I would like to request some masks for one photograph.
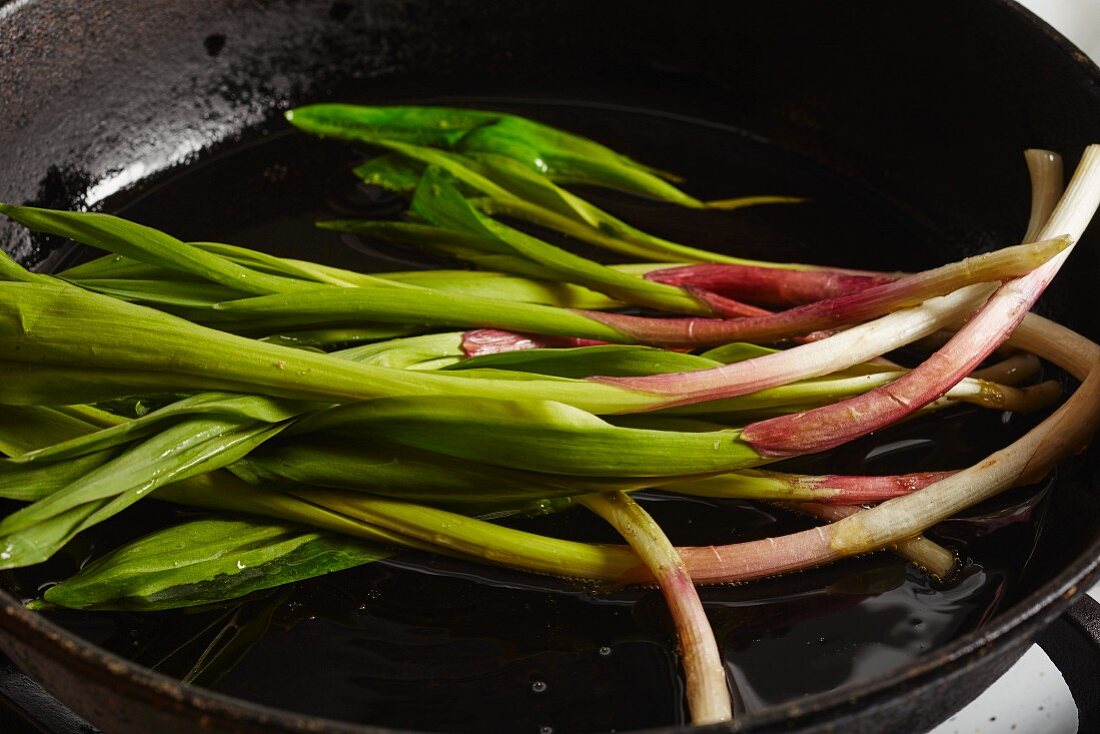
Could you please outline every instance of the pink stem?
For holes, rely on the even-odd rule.
[[[1069,251],[1064,251],[1026,276],[1008,282],[941,348],[920,365],[889,384],[855,397],[805,412],[783,416],[751,424],[744,429],[740,437],[764,457],[777,458],[827,450],[892,424],[939,398],[968,374],[1009,337],[1056,274]]]
[[[769,316],[772,312],[704,289],[692,286],[683,286],[683,290],[691,295],[709,308],[711,312],[724,318],[739,318]]]
[[[758,540],[719,546],[678,547],[677,549],[695,584],[740,582],[772,576],[822,565],[843,558],[846,554],[832,546],[829,526],[822,526],[776,538],[769,537]],[[625,573],[624,581],[631,583],[649,581],[652,577],[645,566],[640,565]]]
[[[963,316],[978,306],[989,292],[989,286],[972,285],[944,297],[928,301],[919,309],[898,312],[836,334],[830,337],[785,350],[707,370],[662,374],[640,377],[594,377],[589,379],[639,391],[668,397],[667,407],[735,397],[805,379],[822,376],[867,360],[922,337]]]
[[[859,275],[830,269],[812,270],[788,270],[729,264],[695,264],[650,271],[643,276],[651,281],[688,288],[693,288],[752,302],[779,305],[804,304],[846,295],[893,281],[895,277],[887,274]]]
[[[732,717],[731,699],[716,639],[695,586],[682,559],[658,525],[632,498],[622,492],[581,496],[581,503],[606,520],[621,533],[656,581],[668,605],[677,631],[685,675],[687,696],[693,723],[704,724],[727,721]]]
[[[758,470],[746,470],[671,484],[664,487],[670,492],[693,496],[791,501],[797,503],[839,505],[854,505],[880,502],[910,493],[949,476],[953,472],[923,472],[886,476],[831,475],[808,475]]]
[[[958,564],[958,559],[954,553],[921,535],[897,541],[893,550],[897,555],[913,563],[935,578],[946,579],[952,575]],[[795,513],[806,513],[830,522],[835,522],[860,512],[862,508],[852,506],[832,505],[809,502],[782,502],[776,504]]]
[[[816,302],[779,312],[733,319],[691,318],[657,318],[588,311],[584,314],[644,343],[680,346],[720,344],[735,341],[773,341],[864,321],[907,306],[915,305],[931,297],[956,289],[964,284],[1024,275],[1069,244],[1066,240],[1049,240],[1041,243],[1017,246],[866,288],[858,292]]]
[[[918,472],[907,474],[884,476],[830,475],[797,477],[812,491],[823,493],[817,501],[829,505],[854,505],[879,502],[912,493],[949,476],[955,472]],[[828,497],[825,493],[835,491],[835,495]]]

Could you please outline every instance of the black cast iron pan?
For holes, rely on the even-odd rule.
[[[554,2],[468,3],[409,0],[262,2],[18,0],[0,4],[0,197],[54,206],[97,205],[103,197],[217,147],[289,105],[328,97],[351,84],[372,100],[517,94],[665,110],[736,126],[874,191],[934,232],[946,251],[962,252],[1009,241],[1023,229],[1028,193],[1019,153],[1030,146],[1062,151],[1070,167],[1085,144],[1100,141],[1100,73],[1086,58],[1027,12],[1005,0],[838,2]],[[923,731],[962,706],[1008,668],[1044,628],[1095,582],[1100,554],[1100,453],[1094,448],[1061,471],[1048,511],[1059,532],[1045,534],[1032,560],[1028,594],[983,626],[882,679],[745,717],[731,728],[740,731]],[[185,686],[104,652],[34,614],[0,591],[0,647],[22,668],[83,717],[111,732],[258,731],[368,732],[380,730],[289,714]],[[1100,230],[1093,229],[1042,304],[1042,310],[1095,339],[1099,337]],[[41,262],[51,246],[2,227],[0,245],[28,265]]]

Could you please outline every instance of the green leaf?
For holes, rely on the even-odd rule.
[[[112,278],[84,278],[70,280],[74,285],[119,299],[149,305],[169,312],[180,309],[207,309],[222,301],[235,299],[247,295],[238,290],[212,283],[192,282],[185,281]]]
[[[417,334],[426,330],[426,327],[395,324],[379,324],[379,325],[343,328],[312,329],[282,332],[262,337],[258,340],[274,345],[298,349],[326,351],[334,347],[373,342]]]
[[[33,282],[41,277],[28,271],[20,265],[4,251],[0,248],[0,280],[27,282]],[[0,212],[4,211],[3,209],[6,205],[0,204]]]
[[[264,273],[296,279],[313,284],[324,284],[342,287],[374,286],[379,287],[408,287],[379,276],[367,274],[301,260],[279,257],[247,248],[219,243],[198,242],[190,244],[200,249]]]
[[[497,506],[518,500],[527,501],[589,492],[604,486],[638,488],[638,481],[623,480],[601,484],[576,481],[572,479],[506,469],[379,441],[367,441],[338,435],[325,434],[314,436],[300,436],[263,447],[232,467],[233,472],[251,484],[262,487],[303,485],[355,490],[412,501],[449,505],[466,505],[474,503]]]
[[[449,146],[475,127],[493,122],[500,117],[500,113],[464,109],[421,106],[370,107],[338,104],[317,104],[293,109],[286,113],[287,120],[299,128],[316,135],[354,141],[373,142],[379,139],[397,140],[430,145]]]
[[[315,290],[246,298],[219,303],[213,309],[190,313],[189,317],[216,327],[242,333],[276,333],[309,329],[372,326],[383,323],[411,324],[427,327],[495,328],[620,342],[629,340],[617,330],[579,312],[540,304],[498,300],[490,297],[462,295],[433,290],[378,289],[374,288],[336,289],[323,287]]]
[[[365,181],[408,193],[422,167],[435,164],[455,176],[466,194],[477,190],[486,198],[481,204],[489,214],[504,214],[545,226],[613,251],[644,258],[751,264],[779,267],[800,267],[746,260],[681,245],[640,231],[558,186],[555,182],[606,186],[691,207],[738,208],[760,204],[793,203],[802,199],[787,197],[749,197],[705,204],[677,190],[647,168],[598,144],[515,116],[500,115],[495,122],[470,129],[469,135],[456,136],[452,127],[442,138],[430,127],[418,135],[415,128],[388,124],[406,115],[430,126],[433,111],[442,116],[451,111],[441,108],[358,108],[332,105],[303,108],[288,113],[288,119],[308,131],[381,145],[407,158],[404,164],[390,155],[373,159],[355,172]],[[559,150],[558,169],[553,169],[553,155],[516,138],[517,126],[544,143],[546,151]],[[455,151],[433,150],[429,145]]]
[[[70,459],[144,438],[164,430],[167,425],[178,423],[180,419],[201,416],[214,416],[243,424],[253,421],[268,423],[279,423],[309,410],[321,408],[325,405],[229,393],[209,392],[184,398],[139,418],[46,447],[27,452],[12,460],[19,463]]]
[[[154,533],[129,544],[88,565],[80,573],[46,590],[45,600],[51,604],[76,609],[151,611],[191,606],[241,597],[251,592],[311,578],[386,558],[391,552],[374,545],[334,535],[301,530],[295,526],[258,521],[210,518],[189,521]]]
[[[116,451],[105,450],[92,453],[65,461],[30,466],[6,463],[0,464],[0,496],[6,499],[30,502],[42,499],[76,482],[94,470],[111,460],[117,455]]]
[[[78,533],[119,512],[164,484],[196,476],[232,463],[281,430],[285,426],[260,424],[249,421],[197,418],[186,420],[127,450],[116,458],[92,470],[75,482],[9,515],[0,522],[0,545],[8,544],[0,556],[0,568],[18,567],[46,559]],[[23,556],[18,550],[23,544],[33,552]]]
[[[660,405],[661,397],[591,381],[473,380],[450,373],[404,371],[361,365],[336,357],[258,342],[198,326],[160,312],[66,286],[0,282],[0,338],[9,348],[0,358],[0,402],[21,405],[93,402],[123,396],[194,390],[221,390],[333,402],[396,395],[456,395],[564,400],[595,412],[627,412]],[[533,324],[595,323],[576,313],[539,305],[509,303],[506,311],[519,310],[524,317],[503,327],[537,331]],[[342,308],[370,308],[369,289],[340,289],[341,298],[329,303],[300,304],[323,311]],[[403,305],[436,314],[447,306],[470,308],[468,300],[426,290],[432,299],[421,297]],[[499,313],[502,305],[485,299],[474,304],[488,313]],[[276,311],[293,316],[285,295],[270,304]],[[598,339],[618,333],[601,325],[587,336]],[[388,292],[384,307],[393,307],[394,297],[405,289]],[[338,289],[322,289],[319,299]]]
[[[689,206],[704,206],[701,202],[685,194],[661,178],[656,171],[591,140],[513,115],[501,113],[430,107],[366,107],[347,105],[323,104],[294,109],[287,113],[287,119],[299,128],[315,134],[376,144],[394,141],[454,149],[458,151],[486,152],[510,156],[540,173],[559,181],[603,186]]]
[[[71,281],[85,279],[107,279],[172,280],[196,283],[210,282],[205,278],[163,267],[120,255],[108,254],[69,268],[57,274],[59,278]]]
[[[40,522],[34,527],[33,531],[0,537],[0,569],[5,569],[29,566],[46,561],[51,557],[83,529],[95,523],[90,520],[108,504],[108,500],[98,500],[67,510]]]
[[[35,231],[65,237],[91,246],[158,266],[200,277],[243,292],[261,294],[301,288],[302,284],[291,279],[277,277],[249,269],[186,244],[158,230],[110,215],[92,212],[73,212],[0,204],[0,213]]]
[[[606,294],[624,302],[666,310],[707,315],[711,313],[709,308],[682,289],[657,283],[602,265],[549,244],[479,213],[466,201],[454,186],[450,177],[435,167],[428,167],[410,205],[413,212],[434,224],[478,237],[478,241],[500,254],[517,255],[541,265],[562,279]]]
[[[612,477],[655,477],[727,471],[762,464],[761,457],[738,441],[738,430],[697,433],[618,428],[584,411],[560,403],[545,401],[472,400],[439,395],[430,399],[390,398],[338,407],[315,414],[296,425],[293,434],[324,430],[379,439],[459,458],[510,468],[573,476]]]
[[[595,185],[666,201],[687,207],[702,208],[704,203],[686,194],[655,173],[656,169],[644,166],[591,140],[557,130],[536,122],[509,115],[492,124],[476,128],[459,140],[456,149],[465,153],[487,153],[507,157],[523,164],[531,170],[545,175],[558,183]]]
[[[82,436],[93,430],[89,421],[69,414],[62,409],[42,406],[28,406],[0,405],[0,452],[10,457]]]
[[[427,370],[438,369],[455,363],[464,357],[462,346],[463,332],[451,332],[445,333],[401,338],[340,351],[340,356],[364,365],[385,367],[393,369],[404,369]]]
[[[623,303],[586,288],[558,280],[521,277],[499,272],[456,270],[431,270],[406,273],[387,273],[383,276],[389,280],[447,292],[456,295],[467,295],[496,298],[502,300],[545,304],[565,308],[593,310],[603,310],[623,307]]]
[[[406,157],[391,153],[376,156],[355,168],[353,172],[366,184],[401,193],[412,193],[419,181],[423,167]]]

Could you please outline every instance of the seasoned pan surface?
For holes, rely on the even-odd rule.
[[[1011,240],[1023,228],[1028,193],[1019,151],[1042,146],[1072,154],[1100,137],[1100,85],[1096,69],[1023,12],[1006,3],[897,3],[881,10],[862,3],[699,3],[672,11],[660,4],[509,3],[489,4],[398,2],[56,3],[16,2],[0,6],[0,170],[0,199],[58,206],[96,205],[106,199],[123,206],[135,183],[232,148],[288,105],[350,93],[366,101],[530,97],[672,112],[745,130],[866,190],[915,223],[948,253],[967,252]],[[1048,512],[1060,531],[1044,536],[1029,567],[1030,592],[983,627],[880,681],[745,718],[738,726],[754,730],[921,730],[967,701],[1015,660],[1034,636],[1093,576],[1099,550],[1096,450],[1060,472]],[[195,720],[215,730],[367,730],[274,712],[184,686],[111,657],[3,597],[4,646],[11,656],[84,715],[111,731],[192,730]],[[1068,270],[1042,304],[1046,311],[1096,339],[1100,297],[1090,281],[1100,269],[1100,244],[1094,231],[1076,252],[1077,267]],[[54,245],[3,227],[0,243],[27,264],[44,261]]]

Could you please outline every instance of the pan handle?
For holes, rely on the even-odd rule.
[[[1036,641],[1062,674],[1071,693],[1078,710],[1078,732],[1100,732],[1100,688],[1097,684],[1100,679],[1100,602],[1086,594],[1060,617],[1040,633]]]

